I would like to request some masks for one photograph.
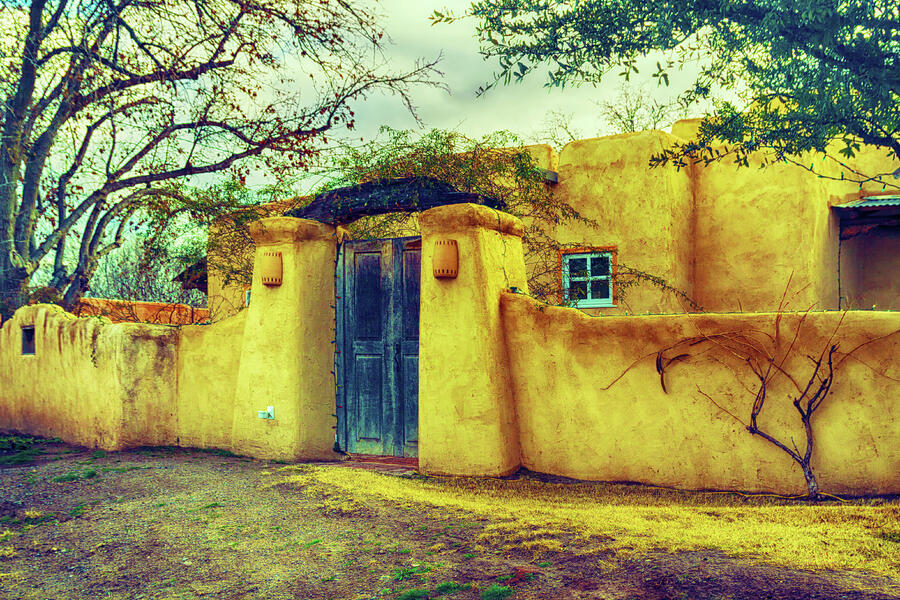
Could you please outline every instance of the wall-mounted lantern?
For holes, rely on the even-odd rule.
[[[437,239],[435,243],[433,261],[433,273],[435,278],[456,278],[458,274],[458,245],[456,240],[450,239]]]
[[[260,263],[261,281],[264,285],[271,286],[278,286],[282,284],[282,255],[280,251],[263,251]]]

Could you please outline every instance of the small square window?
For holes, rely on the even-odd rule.
[[[562,295],[563,300],[571,303],[577,308],[600,307],[615,307],[613,295],[615,263],[613,252],[605,251],[595,252],[574,252],[561,255]]]
[[[21,329],[22,348],[21,355],[35,355],[35,335],[34,326],[22,326]]]

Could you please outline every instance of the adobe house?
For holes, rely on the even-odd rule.
[[[250,225],[255,245],[250,306],[214,324],[170,328],[75,318],[52,306],[23,307],[0,329],[0,426],[110,449],[146,444],[218,447],[253,456],[291,460],[334,459],[336,447],[349,452],[418,457],[421,472],[460,475],[503,475],[520,467],[583,479],[636,481],[681,487],[793,492],[804,489],[795,464],[780,450],[748,432],[733,416],[745,418],[753,402],[754,379],[736,360],[700,350],[666,368],[665,379],[652,360],[666,348],[699,336],[751,336],[777,356],[780,371],[792,375],[772,380],[761,427],[782,439],[803,439],[791,400],[798,384],[810,379],[809,358],[833,344],[840,347],[829,398],[813,420],[817,445],[813,463],[823,490],[841,493],[900,492],[900,447],[895,419],[900,378],[900,318],[896,278],[878,279],[877,272],[896,273],[897,237],[888,199],[871,215],[870,190],[818,178],[797,167],[777,166],[763,171],[718,164],[684,170],[647,168],[647,157],[674,138],[660,131],[573,142],[556,157],[549,147],[531,148],[558,177],[555,191],[602,225],[599,231],[560,227],[556,235],[581,247],[560,257],[560,278],[572,289],[586,290],[583,309],[543,305],[528,297],[521,221],[474,198],[425,210],[417,218],[420,235],[388,240],[345,240],[340,227],[316,220],[286,216],[266,218]],[[618,305],[603,283],[615,276],[615,260],[660,275],[698,300],[706,312],[687,312],[668,295],[651,289],[628,296],[629,307]],[[788,311],[776,312],[791,274],[793,283]],[[859,159],[888,173],[897,167],[863,154]],[[836,311],[872,298],[877,310]]]

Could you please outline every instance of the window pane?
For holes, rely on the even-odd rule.
[[[569,299],[573,300],[586,299],[587,297],[587,288],[588,282],[584,281],[575,281],[570,283],[569,295]]]
[[[610,289],[609,280],[593,280],[591,283],[591,298],[598,299],[610,299]]]
[[[574,258],[569,260],[569,277],[587,277],[587,258]]]
[[[607,254],[602,256],[595,256],[591,258],[591,276],[593,277],[610,275],[610,258]]]

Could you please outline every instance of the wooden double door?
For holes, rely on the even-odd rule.
[[[342,244],[336,267],[336,378],[338,383],[336,398],[338,435],[337,439],[340,449],[352,453],[413,457],[418,456],[418,369],[421,237],[393,238],[395,239],[350,241]]]

